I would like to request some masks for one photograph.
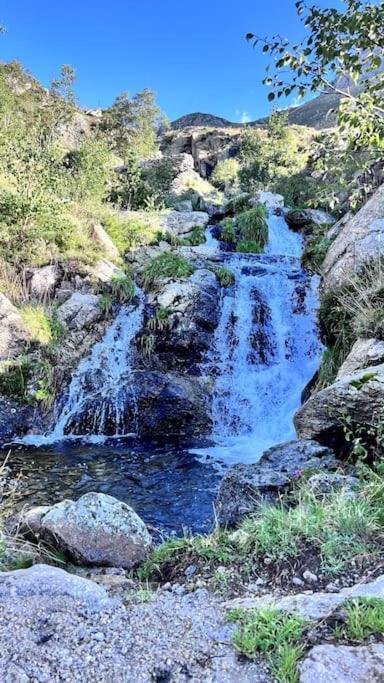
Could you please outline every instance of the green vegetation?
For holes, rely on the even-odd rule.
[[[250,240],[249,241],[245,240],[241,240],[236,246],[236,251],[242,253],[262,253],[263,250],[258,242]]]
[[[380,552],[381,534],[384,529],[383,503],[384,499],[383,467],[379,462],[373,470],[361,466],[359,484],[353,497],[345,495],[338,489],[319,496],[306,484],[306,476],[299,479],[295,489],[275,505],[263,504],[254,514],[243,521],[237,532],[217,528],[211,535],[186,536],[180,539],[171,539],[155,549],[149,558],[138,570],[140,579],[171,578],[173,570],[183,568],[194,562],[202,567],[208,566],[210,574],[218,565],[235,567],[239,577],[244,576],[246,580],[268,567],[268,571],[280,576],[281,568],[287,566],[287,562],[294,567],[309,555],[317,558],[318,571],[331,576],[340,575],[357,556],[369,558]]]
[[[321,269],[327,252],[332,241],[327,236],[329,229],[329,225],[323,225],[319,226],[313,224],[307,228],[312,232],[305,241],[305,245],[302,257],[302,265],[308,270],[313,273],[321,274]]]
[[[50,344],[55,344],[59,342],[63,335],[63,328],[57,319],[53,316],[48,314],[43,305],[24,305],[20,310],[21,315],[26,329],[29,333],[32,341],[42,346],[46,346]]]
[[[244,610],[238,609],[228,612],[228,620],[239,625],[233,636],[233,641],[237,650],[247,657],[252,659],[260,655],[264,655],[276,680],[282,683],[298,683],[297,663],[304,653],[304,648],[300,643],[308,623],[303,618],[285,613],[276,609],[266,608],[259,611],[254,609],[250,610]]]
[[[230,243],[234,243],[236,240],[236,230],[235,225],[233,219],[229,218],[225,218],[220,224],[221,230],[220,235],[220,239],[225,242]]]
[[[236,224],[241,236],[244,241],[255,242],[263,249],[266,245],[268,241],[268,224],[267,219],[268,213],[266,209],[263,205],[260,204],[245,212],[239,214],[236,219]]]
[[[168,232],[164,234],[165,233],[160,233],[159,238],[167,242],[173,246],[197,246],[205,242],[205,229],[201,226],[195,226],[192,230],[190,236],[182,238],[174,236]]]
[[[384,632],[384,600],[379,598],[369,597],[362,597],[350,599],[343,605],[343,611],[345,611],[345,617],[344,624],[335,630],[335,636],[338,638],[344,638],[350,640],[363,642],[371,636],[382,636]]]
[[[141,220],[134,216],[124,216],[117,214],[110,213],[103,216],[103,225],[106,231],[123,256],[132,249],[150,244],[156,239],[158,233],[158,229],[154,222]]]
[[[210,269],[216,276],[219,282],[222,287],[228,287],[234,284],[235,280],[235,277],[233,273],[230,269],[223,267],[211,267]]]
[[[220,189],[226,191],[236,191],[239,185],[239,176],[240,164],[238,160],[234,158],[228,158],[221,161],[219,161],[214,170],[211,177],[211,182]]]
[[[14,361],[4,361],[0,363],[0,393],[14,400],[27,405],[33,405],[36,403],[42,403],[47,405],[51,402],[53,395],[53,369],[50,363],[47,359],[20,358]]]
[[[177,279],[186,278],[194,272],[195,268],[187,259],[172,252],[167,252],[152,259],[145,269],[142,276],[143,284],[146,289],[150,289],[152,287],[159,281],[169,278]]]
[[[250,205],[249,201],[251,198],[251,194],[247,193],[242,193],[242,194],[229,200],[226,206],[227,212],[231,215],[235,216],[239,213],[246,211],[250,209]]]

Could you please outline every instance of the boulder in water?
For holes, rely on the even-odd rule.
[[[122,567],[130,569],[145,559],[152,545],[152,539],[144,523],[130,506],[108,495],[93,492],[84,495],[76,501],[66,500],[51,507],[39,517],[40,510],[35,516],[31,510],[27,514],[26,521],[33,519],[34,535],[66,552],[75,563],[86,565]]]
[[[301,231],[311,225],[321,226],[322,225],[327,225],[331,226],[336,220],[329,214],[322,210],[310,209],[300,209],[289,211],[286,216],[286,221],[291,229]]]
[[[216,502],[216,513],[219,524],[223,526],[233,526],[240,522],[244,517],[252,513],[264,502],[274,502],[280,493],[290,486],[293,481],[299,477],[302,471],[314,468],[319,469],[336,469],[339,463],[330,449],[321,445],[315,441],[298,440],[285,443],[272,447],[263,454],[258,462],[254,464],[236,464],[229,468],[220,485],[218,496]]]

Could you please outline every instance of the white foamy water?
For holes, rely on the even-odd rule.
[[[310,277],[301,268],[302,237],[289,229],[283,217],[271,214],[269,218],[269,243],[263,256],[231,254],[226,265],[235,273],[235,285],[223,293],[221,320],[216,332],[214,364],[218,372],[212,408],[213,430],[212,438],[217,446],[196,452],[222,460],[227,464],[256,461],[265,450],[275,444],[294,438],[293,416],[301,401],[301,393],[318,368],[321,349],[316,328],[317,294],[317,278]]]
[[[97,443],[104,440],[106,436],[126,436],[137,428],[133,421],[131,430],[127,430],[126,418],[127,396],[129,391],[130,400],[134,403],[131,356],[133,340],[142,325],[144,309],[144,297],[138,289],[139,302],[123,306],[100,342],[96,343],[90,355],[81,361],[71,380],[66,397],[52,432],[44,435],[28,435],[23,439],[23,443],[38,446],[57,442],[69,438],[85,438],[90,442]],[[79,433],[79,426],[85,425],[83,433]],[[111,433],[111,426],[114,426],[114,432]]]

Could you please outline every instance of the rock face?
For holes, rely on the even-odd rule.
[[[332,225],[336,220],[329,214],[321,210],[309,209],[301,209],[299,210],[289,211],[286,216],[286,219],[291,229],[296,230],[303,230],[312,224],[317,226],[326,225]]]
[[[337,379],[340,379],[357,371],[370,367],[384,363],[384,342],[376,339],[358,339],[355,343],[351,351],[337,373]]]
[[[382,185],[362,208],[343,226],[328,252],[323,265],[323,290],[329,290],[342,284],[355,272],[359,271],[366,264],[384,254],[384,185]]]
[[[0,598],[2,603],[11,600],[14,604],[19,599],[35,597],[51,598],[64,597],[79,601],[91,611],[96,611],[113,605],[113,601],[109,598],[106,589],[89,580],[76,576],[58,568],[42,564],[38,564],[26,569],[21,569],[8,572],[0,573]]]
[[[264,453],[258,463],[249,465],[239,464],[230,467],[222,480],[216,502],[216,512],[218,520],[221,525],[234,526],[244,517],[252,513],[264,502],[273,502],[281,491],[287,488],[300,475],[302,470],[313,468],[319,469],[335,469],[338,463],[331,450],[320,445],[314,441],[299,440],[286,443],[273,447]]]
[[[20,354],[25,344],[30,340],[30,336],[24,325],[21,315],[17,309],[9,300],[6,296],[0,293],[0,360],[8,360],[14,358]]]
[[[76,292],[58,308],[57,317],[60,322],[66,329],[78,331],[88,327],[102,318],[102,310],[100,306],[100,300],[98,296],[91,294],[84,294]]]
[[[123,567],[129,569],[144,560],[152,544],[152,540],[144,523],[131,507],[106,494],[88,493],[75,502],[66,500],[53,506],[46,511],[40,509],[34,514],[30,510],[23,526],[29,525],[30,529],[42,539],[53,544],[60,549],[68,553],[72,560],[79,564]]]
[[[299,665],[300,673],[300,683],[336,683],[379,683],[384,680],[384,645],[380,643],[356,647],[332,645],[320,645],[313,648],[303,662]]]
[[[203,178],[208,178],[219,161],[229,157],[235,156],[239,149],[241,133],[241,127],[218,127],[214,122],[201,128],[201,122],[187,127],[181,126],[176,130],[170,131],[164,134],[161,143],[161,148],[163,152],[170,155],[184,153],[192,155],[194,163],[194,168]]]
[[[300,437],[306,439],[315,439],[334,448],[337,452],[344,445],[344,435],[343,426],[347,413],[353,424],[358,425],[364,425],[371,424],[372,420],[383,415],[384,395],[384,363],[376,366],[369,367],[343,376],[331,385],[313,395],[309,399],[297,412],[294,420],[296,429]]]

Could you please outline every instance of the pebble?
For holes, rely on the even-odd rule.
[[[191,577],[198,571],[198,567],[194,564],[193,564],[191,565],[190,565],[186,568],[184,573],[188,578]]]
[[[303,574],[303,579],[308,583],[314,584],[318,582],[318,576],[308,570],[306,570]]]
[[[296,586],[300,587],[304,585],[304,581],[302,581],[298,576],[297,578],[296,576],[292,578],[291,583]]]

